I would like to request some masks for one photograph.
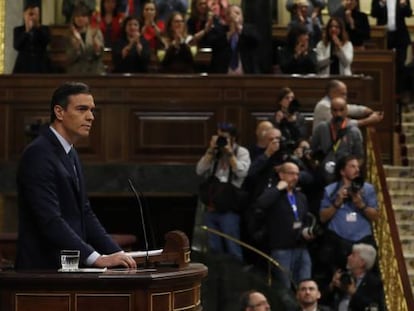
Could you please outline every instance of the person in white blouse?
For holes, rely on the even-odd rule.
[[[351,66],[353,59],[353,46],[349,39],[342,20],[333,16],[328,22],[325,30],[324,37],[316,46],[316,52],[319,69],[318,73],[324,75],[352,75]]]

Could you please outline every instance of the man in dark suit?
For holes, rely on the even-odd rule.
[[[215,73],[225,73],[237,75],[259,73],[258,58],[259,35],[255,27],[244,23],[242,9],[237,5],[231,5],[227,7],[226,16],[226,26],[214,27],[209,34],[209,39],[212,49],[211,70]]]
[[[47,48],[50,41],[50,31],[48,26],[41,25],[40,20],[40,10],[37,4],[32,4],[28,3],[24,8],[23,16],[24,20],[24,24],[14,28],[13,37],[13,44],[14,48],[18,53],[13,70],[13,73],[46,73],[50,72],[50,63]]]
[[[16,269],[58,269],[60,265],[60,250],[67,249],[80,250],[80,266],[108,267],[119,266],[135,268],[136,264],[133,258],[124,253],[116,243],[109,237],[91,209],[85,190],[85,185],[82,169],[76,151],[73,147],[80,139],[88,137],[94,118],[95,105],[89,87],[82,83],[68,82],[56,89],[51,99],[51,124],[24,150],[18,170],[17,177],[19,212],[19,227],[16,264]]]
[[[353,244],[352,252],[347,259],[347,271],[336,271],[329,287],[331,295],[332,306],[337,310],[343,310],[362,311],[375,307],[380,311],[384,310],[384,301],[383,288],[381,280],[377,274],[371,270],[375,264],[376,258],[376,249],[371,245],[363,243]]]
[[[371,5],[371,16],[377,19],[377,25],[385,25],[387,28],[387,41],[388,49],[396,49],[397,90],[401,91],[405,89],[403,83],[406,83],[405,70],[405,64],[407,53],[407,48],[411,42],[410,35],[406,25],[405,18],[412,16],[412,10],[410,0],[397,0],[389,2],[385,0],[372,0]],[[393,3],[393,5],[389,4]]]

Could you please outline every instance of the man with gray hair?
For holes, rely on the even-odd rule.
[[[371,270],[375,264],[377,252],[373,246],[365,243],[353,244],[352,252],[347,259],[347,271],[336,271],[329,286],[329,289],[332,295],[332,306],[335,310],[344,311],[384,310],[384,303],[383,288],[381,280],[377,274]]]

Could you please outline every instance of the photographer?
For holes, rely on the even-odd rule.
[[[305,119],[303,115],[299,111],[300,106],[298,101],[295,98],[295,94],[290,88],[286,87],[280,90],[277,100],[276,105],[276,111],[273,118],[270,119],[276,128],[279,128],[283,136],[287,142],[292,142],[293,145],[301,138],[307,137]]]
[[[307,223],[308,217],[307,213],[308,209],[306,196],[295,188],[299,179],[299,168],[294,162],[284,162],[279,169],[279,181],[277,185],[266,189],[257,200],[254,207],[257,212],[261,212],[265,215],[262,226],[267,227],[267,235],[268,246],[271,256],[279,263],[281,267],[274,270],[276,279],[280,281],[283,286],[290,289],[292,279],[296,284],[299,280],[310,278],[312,263],[306,245],[306,241],[312,240],[314,236]]]
[[[237,129],[231,124],[224,123],[218,125],[217,135],[212,136],[207,150],[197,164],[195,172],[199,175],[214,175],[222,183],[231,182],[235,187],[240,188],[247,174],[250,164],[250,158],[248,150],[236,143],[237,137]],[[206,226],[218,230],[235,238],[240,240],[240,217],[237,211],[233,210],[223,210],[223,206],[219,211],[218,207],[208,204],[204,222]],[[242,251],[239,245],[227,239],[223,241],[217,236],[209,234],[209,246],[211,251],[221,253],[226,252],[238,259],[242,261]]]
[[[360,178],[360,164],[357,157],[353,155],[348,155],[339,159],[335,168],[335,173],[337,177],[337,181],[325,187],[323,197],[320,208],[320,219],[322,223],[326,223],[327,229],[320,254],[320,259],[331,272],[339,268],[344,270],[346,263],[346,257],[351,251],[353,244],[360,243],[366,243],[375,246],[373,235],[371,222],[378,218],[378,207],[376,194],[373,185],[363,181]]]
[[[329,295],[331,299],[331,306],[338,310],[350,310],[355,311],[376,310],[380,311],[384,310],[384,300],[382,283],[379,277],[374,273],[371,270],[375,263],[376,259],[376,250],[372,245],[362,243],[353,245],[352,252],[347,259],[347,270],[337,270],[334,274],[331,282],[329,285]]]

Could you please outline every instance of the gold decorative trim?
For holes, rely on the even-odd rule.
[[[4,74],[5,62],[5,21],[6,1],[4,0],[0,0],[0,74]]]

